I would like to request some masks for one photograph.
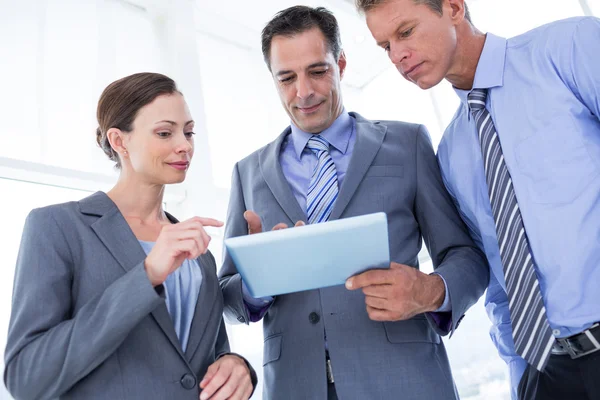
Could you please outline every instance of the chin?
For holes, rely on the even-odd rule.
[[[426,90],[436,86],[445,78],[443,76],[438,78],[438,77],[427,76],[423,76],[415,82],[417,86],[421,89]]]
[[[186,177],[186,173],[181,173],[183,174],[178,174],[169,176],[165,176],[160,179],[164,185],[181,183],[184,181]]]

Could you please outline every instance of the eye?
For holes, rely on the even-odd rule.
[[[406,38],[410,36],[412,33],[414,29],[415,28],[411,28],[401,32],[399,36],[402,38]]]
[[[293,78],[294,77],[284,77],[286,78],[282,78],[278,81],[283,84],[291,83],[291,82]]]
[[[166,138],[170,136],[172,134],[169,132],[157,132],[157,134],[159,137]]]
[[[191,138],[194,134],[195,136],[195,132],[191,131],[192,132],[185,132],[186,137]]]
[[[386,46],[382,46],[382,47],[385,52],[389,52],[390,50],[390,45],[388,44],[384,45]]]
[[[321,76],[325,74],[326,74],[327,70],[317,70],[312,72],[314,75]]]

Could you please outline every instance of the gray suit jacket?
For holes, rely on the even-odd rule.
[[[33,210],[28,217],[24,229],[16,270],[11,317],[5,356],[6,365],[4,379],[8,389],[16,399],[60,398],[65,399],[199,399],[199,383],[209,366],[219,356],[230,351],[222,316],[223,300],[218,284],[214,257],[209,253],[198,258],[203,278],[186,352],[183,352],[166,307],[162,285],[155,289],[148,280],[143,265],[146,255],[120,212],[106,194],[99,192],[82,200]]]
[[[370,320],[366,312],[364,294],[360,291],[351,292],[339,286],[278,296],[264,317],[264,399],[326,399],[325,330],[338,395],[342,399],[453,399],[457,397],[446,353],[440,336],[456,328],[465,311],[482,295],[490,278],[484,255],[474,245],[443,184],[428,134],[423,126],[397,122],[367,120],[351,112],[356,121],[356,143],[346,176],[331,216],[332,220],[383,211],[387,213],[391,261],[418,267],[418,254],[424,238],[436,270],[446,280],[452,308],[450,329],[441,329],[424,314],[406,321],[381,323]],[[253,210],[261,216],[264,230],[268,230],[281,221],[290,225],[306,218],[284,177],[279,161],[280,148],[285,137],[290,131],[289,127],[275,141],[235,165],[225,237],[247,235],[247,225],[243,217],[244,210]],[[248,315],[242,299],[241,279],[230,257],[226,256],[220,276],[225,302],[225,315],[230,320],[248,323]]]

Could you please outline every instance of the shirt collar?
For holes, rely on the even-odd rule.
[[[487,32],[484,45],[476,70],[473,84],[473,88],[482,89],[487,89],[502,86],[503,82],[506,53],[507,40]],[[467,104],[467,99],[468,93],[472,90],[465,90],[454,88],[463,103]]]
[[[332,125],[320,133],[320,136],[324,138],[330,145],[334,147],[343,154],[346,153],[352,131],[352,117],[343,109],[341,114],[333,123]],[[313,135],[312,133],[308,133],[303,131],[292,122],[291,125],[291,135],[297,157],[300,159],[301,155],[309,140]]]

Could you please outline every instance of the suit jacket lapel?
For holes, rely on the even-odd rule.
[[[377,124],[363,118],[359,114],[351,113],[356,119],[355,130],[356,128],[356,141],[345,178],[341,187],[335,204],[329,219],[332,220],[340,218],[354,194],[380,148],[385,136],[387,130],[386,126]]]
[[[305,221],[306,219],[305,215],[293,194],[291,189],[284,175],[279,161],[279,157],[282,144],[286,137],[291,131],[289,126],[277,139],[262,150],[259,154],[259,161],[262,174],[269,188],[277,201],[293,223],[295,223],[300,220]],[[270,227],[264,227],[264,229],[270,229]]]
[[[109,197],[104,192],[98,192],[80,202],[80,209],[84,214],[96,215],[101,217],[90,225],[98,237],[121,266],[127,272],[136,266],[146,258],[146,254],[121,213]],[[175,331],[172,320],[167,310],[166,303],[161,303],[151,314],[177,351],[185,359],[180,343]]]
[[[218,296],[219,285],[216,278],[216,274],[210,271],[211,266],[211,262],[205,262],[206,254],[196,258],[202,274],[202,282],[196,305],[195,312],[190,328],[190,332],[185,355],[188,360],[192,360],[195,353],[205,334],[207,324],[214,312],[214,303]]]

